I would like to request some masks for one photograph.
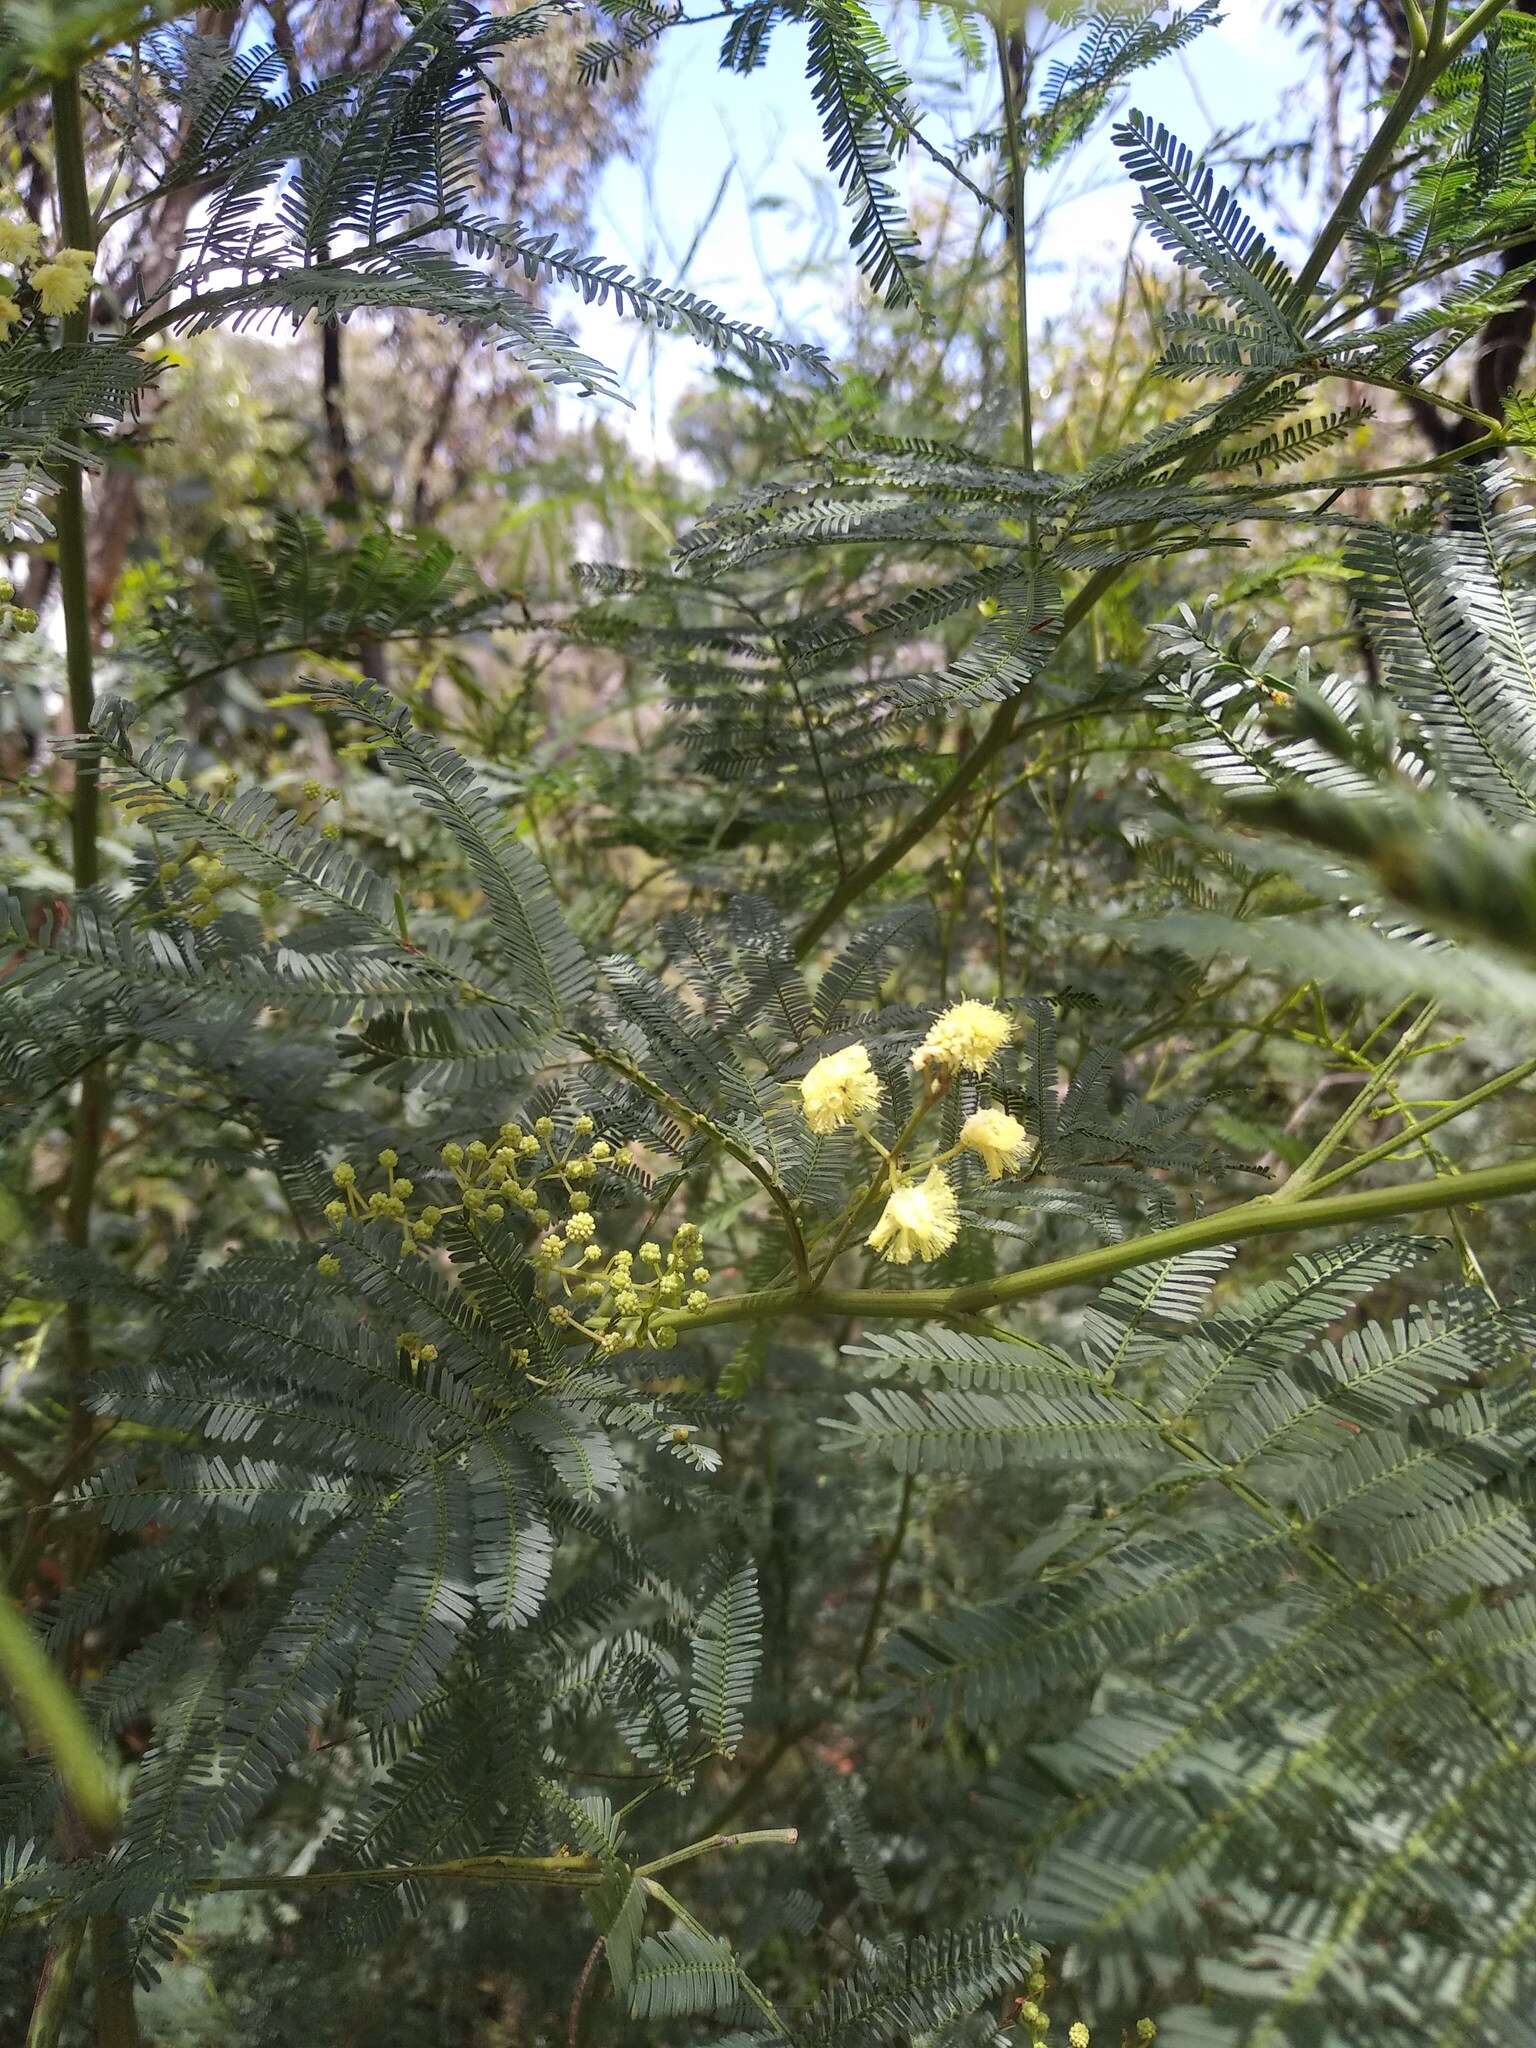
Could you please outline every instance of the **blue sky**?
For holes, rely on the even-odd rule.
[[[804,80],[804,32],[780,28],[765,70],[745,80],[718,72],[720,24],[665,34],[647,89],[647,140],[636,161],[611,164],[600,187],[591,238],[594,248],[713,298],[730,312],[838,351],[841,293],[852,285],[852,264],[806,277],[802,259],[839,248],[847,223],[828,186],[819,124]],[[1137,76],[1126,99],[1147,108],[1196,149],[1218,128],[1271,127],[1304,72],[1296,41],[1276,26],[1265,0],[1226,0],[1223,20],[1182,53]],[[1031,197],[1052,202],[1033,258],[1032,317],[1044,321],[1066,311],[1092,274],[1118,264],[1132,227],[1133,193],[1102,133]],[[637,407],[627,426],[638,446],[665,449],[670,408],[702,367],[696,348],[681,337],[665,337],[651,350],[627,324],[594,309],[579,315],[579,332],[596,355],[625,369],[625,387]],[[901,44],[921,105],[936,104],[941,74],[955,67],[933,20]]]

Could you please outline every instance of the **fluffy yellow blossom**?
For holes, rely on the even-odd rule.
[[[874,1110],[880,1102],[881,1085],[872,1068],[867,1048],[861,1043],[855,1043],[816,1061],[800,1083],[805,1116],[812,1132],[825,1135],[838,1129],[854,1117]]]
[[[979,1074],[984,1071],[1011,1036],[1012,1020],[997,1007],[967,998],[945,1010],[934,1022],[925,1038],[912,1055],[912,1065],[921,1072],[931,1061],[951,1073],[961,1070]]]
[[[59,258],[33,267],[29,280],[37,292],[43,313],[51,315],[66,315],[78,309],[84,301],[90,286],[90,272],[76,263]]]
[[[965,1120],[959,1135],[960,1146],[979,1154],[990,1180],[997,1180],[1006,1172],[1013,1171],[1024,1162],[1030,1150],[1030,1140],[1024,1126],[1010,1114],[998,1108],[988,1107],[976,1111]]]
[[[959,1227],[958,1207],[953,1188],[941,1168],[933,1167],[922,1184],[912,1183],[893,1190],[867,1244],[895,1264],[907,1264],[917,1257],[927,1260],[938,1257],[955,1243]]]
[[[36,225],[26,218],[0,218],[0,262],[13,265],[24,265],[32,261],[38,253],[40,245],[40,231]]]
[[[7,339],[11,329],[22,318],[20,306],[5,292],[0,290],[0,341]]]

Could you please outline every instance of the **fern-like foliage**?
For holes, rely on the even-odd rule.
[[[54,532],[46,506],[58,484],[51,467],[62,461],[91,461],[99,432],[115,424],[153,377],[153,369],[129,346],[117,340],[92,340],[86,346],[52,349],[33,347],[21,341],[0,348],[0,540],[41,543]]]
[[[1094,1955],[1135,1953],[1152,1978],[1193,1969],[1220,2024],[1212,2040],[1490,2040],[1530,1999],[1522,1888],[1468,1886],[1467,1873],[1517,1858],[1523,1811],[1507,1790],[1529,1738],[1520,1591],[1532,1561],[1529,1509],[1531,1304],[1465,1288],[1383,1320],[1357,1320],[1359,1303],[1437,1249],[1433,1240],[1372,1239],[1297,1258],[1282,1280],[1205,1305],[1222,1260],[1208,1255],[1124,1277],[1100,1296],[1072,1350],[1006,1335],[889,1335],[858,1350],[878,1385],[853,1397],[837,1438],[913,1471],[1031,1474],[1039,1486],[1065,1458],[1074,1476],[1038,1569],[1005,1599],[902,1628],[891,1651],[901,1682],[1002,1735],[1051,1706],[1052,1735],[1013,1743],[992,1781],[998,1815],[1035,1838],[1032,1895],[1041,1930],[1071,1939],[1092,1974]],[[1110,2012],[1118,1961],[1093,1980]]]
[[[284,512],[278,515],[269,544],[251,547],[226,534],[216,536],[206,554],[217,602],[179,590],[152,607],[134,652],[160,695],[187,691],[229,670],[305,654],[347,660],[362,642],[446,639],[521,623],[523,613],[478,582],[440,535],[401,536],[381,527],[341,546],[331,543],[318,520]]]
[[[1531,607],[1532,519],[1506,466],[1488,463],[1458,470],[1441,496],[1442,522],[1425,528],[1367,526],[1355,535],[1350,556],[1358,613],[1371,644],[1382,689],[1374,696],[1349,678],[1314,678],[1306,657],[1281,669],[1277,643],[1251,651],[1212,618],[1187,621],[1167,634],[1171,735],[1247,821],[1286,828],[1324,854],[1322,859],[1266,836],[1248,854],[1283,866],[1310,900],[1309,942],[1328,947],[1330,976],[1364,988],[1439,991],[1497,1031],[1501,1012],[1525,1014],[1532,996],[1521,955],[1531,951],[1532,792],[1536,775],[1536,616]],[[1265,958],[1278,935],[1261,916],[1241,933],[1215,915],[1175,920],[1180,943],[1225,942]],[[1355,912],[1347,928],[1336,920],[1341,903]],[[1426,948],[1426,927],[1443,942],[1439,953]],[[1442,949],[1453,935],[1466,942],[1455,955]]]

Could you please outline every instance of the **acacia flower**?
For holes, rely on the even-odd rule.
[[[22,317],[20,308],[12,297],[4,290],[0,290],[0,341],[7,339],[11,329]]]
[[[810,1129],[821,1136],[833,1132],[855,1117],[873,1111],[880,1102],[881,1085],[872,1068],[866,1045],[855,1043],[817,1060],[800,1082],[804,1111]]]
[[[976,1110],[964,1121],[959,1136],[959,1145],[978,1154],[984,1164],[989,1180],[996,1180],[1021,1165],[1030,1152],[1030,1139],[1024,1126],[1010,1114],[998,1108],[990,1107]]]
[[[30,282],[37,292],[43,313],[51,315],[66,315],[78,309],[86,298],[91,282],[91,272],[76,262],[66,261],[61,257],[52,261],[37,265],[30,271]]]
[[[943,1011],[913,1053],[912,1065],[921,1072],[931,1061],[950,1073],[962,1070],[978,1074],[985,1071],[1012,1033],[1012,1020],[997,1007],[972,999],[965,999]]]
[[[24,265],[35,259],[40,247],[40,232],[36,224],[26,219],[7,218],[0,220],[0,262],[16,265]]]
[[[1071,2048],[1089,2048],[1090,2040],[1090,2030],[1085,2023],[1079,2021],[1073,2023],[1068,2031],[1068,2041]]]
[[[952,1247],[958,1234],[959,1220],[956,1196],[947,1176],[935,1165],[921,1184],[911,1183],[894,1189],[867,1241],[870,1247],[894,1263],[906,1264],[917,1258],[934,1259]]]

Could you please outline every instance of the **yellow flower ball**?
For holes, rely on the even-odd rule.
[[[940,1168],[934,1166],[921,1184],[913,1183],[894,1189],[867,1242],[871,1248],[895,1264],[909,1264],[915,1257],[927,1260],[940,1256],[954,1244],[959,1230],[958,1206],[952,1186]]]
[[[1071,2048],[1089,2048],[1090,2040],[1090,2030],[1085,2023],[1079,2021],[1073,2023],[1068,2031],[1068,2041]]]
[[[912,1055],[912,1065],[920,1071],[933,1062],[951,1074],[961,1070],[978,1074],[984,1072],[1012,1034],[1012,1019],[994,1006],[972,999],[965,999],[942,1012]]]
[[[22,318],[21,309],[8,294],[0,292],[0,342],[8,338],[10,331]]]
[[[877,1109],[881,1095],[881,1085],[871,1066],[868,1049],[860,1042],[818,1059],[800,1082],[805,1117],[812,1132],[823,1135],[833,1132],[857,1116]]]
[[[1026,1160],[1032,1148],[1028,1133],[1020,1122],[1007,1112],[994,1107],[977,1110],[964,1121],[959,1136],[961,1146],[976,1153],[982,1159],[989,1180],[997,1180],[1006,1172],[1014,1171]]]
[[[90,273],[75,263],[59,259],[34,266],[30,273],[30,282],[37,292],[43,312],[50,315],[66,315],[77,310],[85,300],[90,286]]]
[[[39,227],[28,218],[0,218],[0,262],[12,265],[25,265],[33,261],[39,252],[41,239]]]

